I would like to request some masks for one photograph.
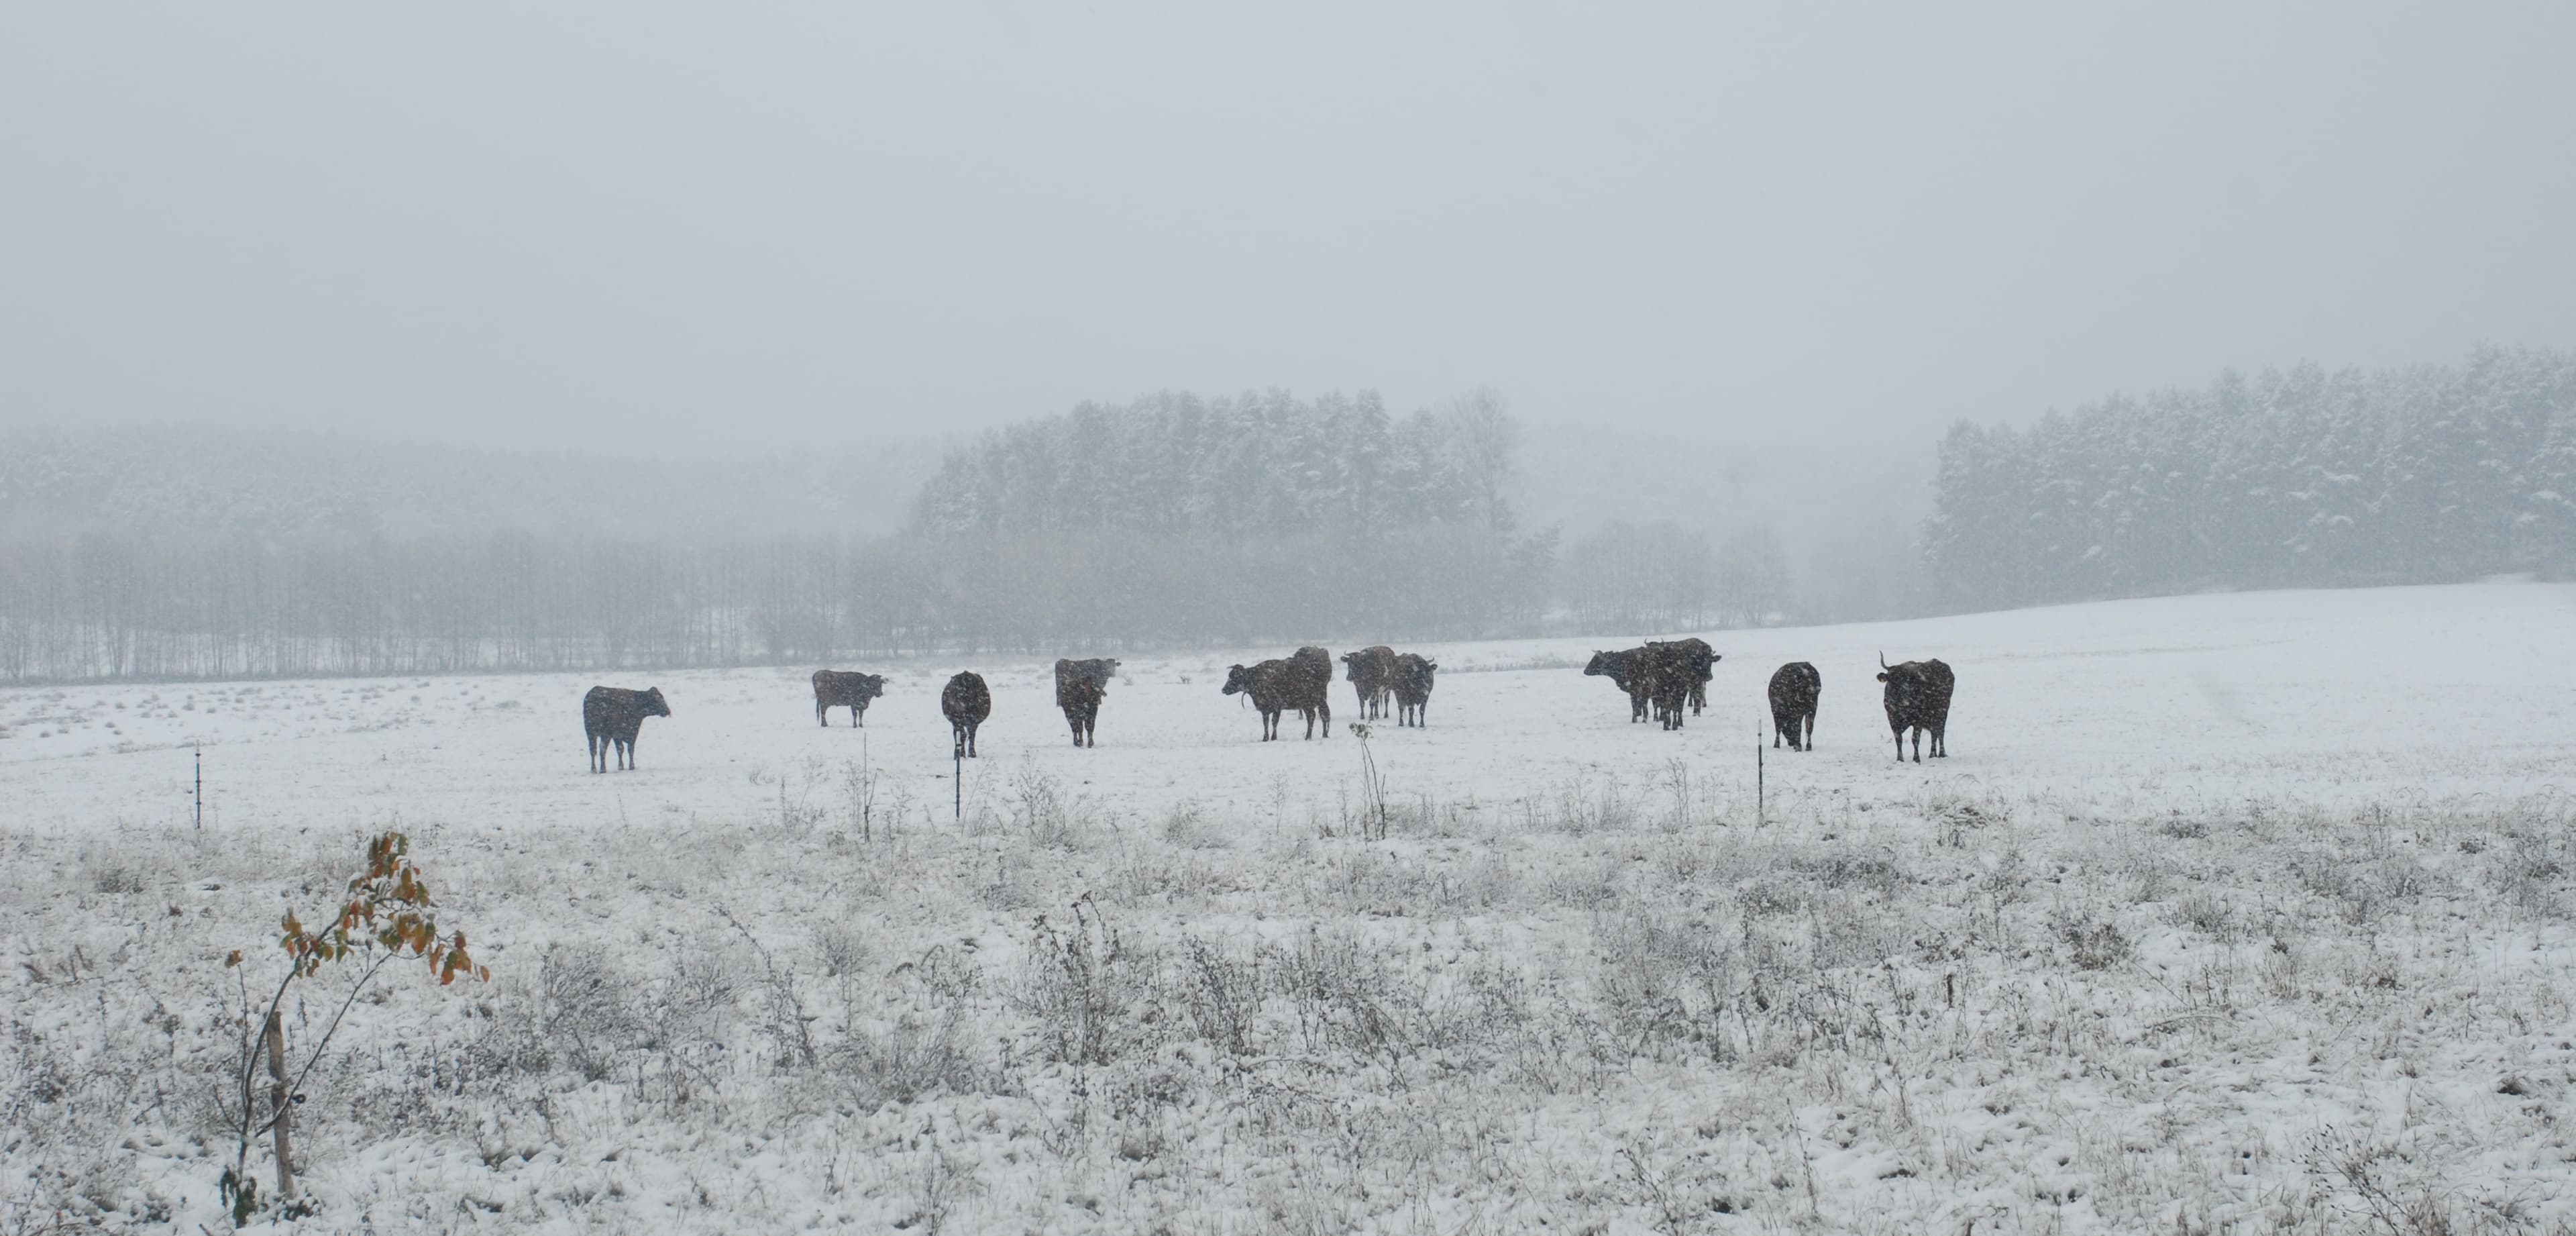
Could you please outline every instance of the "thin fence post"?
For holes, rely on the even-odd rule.
[[[193,753],[194,781],[192,793],[193,823],[195,830],[202,832],[203,816],[202,762],[202,748],[200,743],[192,747]]]
[[[1757,777],[1757,828],[1764,826],[1766,819],[1764,771],[1765,767],[1765,750],[1761,740],[1763,733],[1761,722],[1757,719],[1756,731]]]
[[[281,1201],[293,1201],[298,1197],[292,1163],[292,1104],[283,1046],[282,1012],[272,1009],[267,1015],[264,1028],[266,1063],[272,1080],[271,1098],[274,1115],[272,1129],[277,1171],[277,1193]]]
[[[962,765],[964,741],[961,735],[952,745],[952,785],[954,796],[953,819],[962,822]]]

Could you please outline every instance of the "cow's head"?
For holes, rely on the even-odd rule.
[[[1347,668],[1348,680],[1356,682],[1361,671],[1361,664],[1363,660],[1363,652],[1353,651],[1342,655],[1339,659],[1344,663]]]
[[[1612,653],[1595,650],[1584,670],[1584,674],[1592,676],[1611,674],[1616,669]]]
[[[1438,666],[1435,661],[1419,660],[1414,667],[1413,680],[1417,690],[1427,692],[1431,689]]]
[[[862,675],[859,696],[864,700],[879,698],[883,695],[886,679],[880,675]]]
[[[1244,665],[1236,664],[1230,667],[1228,676],[1222,688],[1222,694],[1231,695],[1248,690],[1250,685],[1251,673]]]
[[[644,692],[641,697],[644,707],[643,715],[667,717],[672,715],[664,698],[658,687],[653,687]]]

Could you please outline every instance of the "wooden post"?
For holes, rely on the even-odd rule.
[[[292,1149],[290,1129],[292,1121],[291,1101],[284,1054],[281,1012],[272,1009],[267,1016],[264,1033],[268,1069],[272,1079],[271,1094],[274,1116],[272,1127],[277,1168],[277,1196],[281,1202],[294,1200],[297,1195],[292,1166]]]
[[[1760,741],[1763,731],[1761,722],[1757,719],[1757,741],[1756,745],[1757,759],[1757,828],[1762,827],[1766,821],[1764,773],[1766,751]]]
[[[194,828],[198,831],[202,831],[203,814],[202,772],[202,749],[200,744],[194,747],[194,783],[193,794]]]

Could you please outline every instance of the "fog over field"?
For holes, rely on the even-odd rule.
[[[754,12],[589,0],[531,11],[158,9],[120,2],[0,9],[0,1236],[87,1232],[1269,1232],[2576,1233],[2576,658],[2575,8],[2515,4],[1780,9],[1640,5],[864,6]]]

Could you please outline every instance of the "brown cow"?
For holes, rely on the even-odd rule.
[[[847,706],[851,710],[853,727],[863,725],[863,714],[872,700],[883,695],[884,676],[855,672],[817,670],[812,678],[818,724],[828,727],[827,711],[831,707]]]

